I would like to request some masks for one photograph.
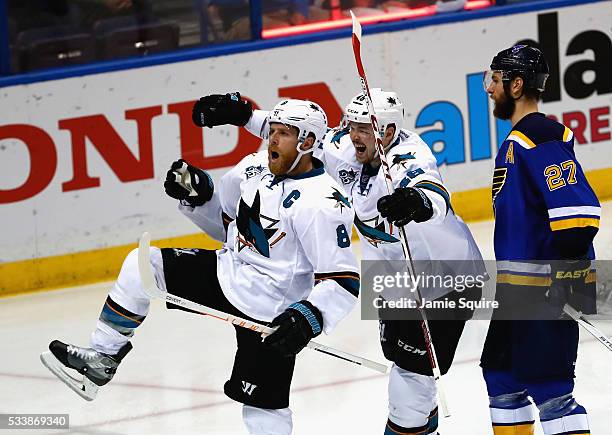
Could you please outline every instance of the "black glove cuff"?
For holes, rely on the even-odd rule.
[[[252,106],[250,102],[246,100],[241,100],[237,108],[237,117],[235,122],[232,124],[242,127],[246,125],[252,116],[253,110]]]
[[[306,319],[310,326],[312,331],[312,336],[315,337],[321,334],[322,330],[323,320],[321,312],[314,305],[307,301],[304,300],[299,302],[291,304],[288,308],[292,309],[298,312]]]
[[[412,189],[421,197],[422,203],[422,207],[417,211],[413,217],[413,220],[418,223],[427,221],[432,218],[433,214],[433,208],[432,203],[428,196],[420,189],[416,188]]]

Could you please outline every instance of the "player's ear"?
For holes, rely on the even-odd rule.
[[[523,94],[523,90],[524,82],[523,78],[519,76],[517,76],[512,80],[511,85],[511,91],[512,95],[514,98],[518,98]]]
[[[390,124],[390,125],[386,127],[385,134],[383,140],[384,145],[388,145],[389,143],[392,139],[395,133],[396,129],[395,125],[394,124]]]

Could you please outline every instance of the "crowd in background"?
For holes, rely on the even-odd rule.
[[[181,47],[189,47],[253,39],[252,8],[261,10],[261,27],[265,30],[347,18],[351,9],[357,16],[370,16],[429,7],[431,12],[443,13],[463,10],[467,0],[6,0],[8,36],[12,54],[12,73],[34,69],[167,51]]]

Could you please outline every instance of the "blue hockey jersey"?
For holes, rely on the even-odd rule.
[[[518,122],[503,143],[496,158],[492,189],[492,194],[495,219],[494,247],[497,261],[513,261],[555,260],[561,258],[558,248],[554,242],[554,232],[568,229],[590,227],[598,228],[601,210],[599,202],[575,156],[573,132],[563,125],[546,117],[541,113],[530,113]],[[592,243],[587,258],[594,259]]]

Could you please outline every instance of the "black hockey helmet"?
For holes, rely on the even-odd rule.
[[[509,81],[518,76],[522,77],[525,83],[525,87],[537,90],[541,92],[544,91],[546,82],[549,75],[549,68],[546,60],[543,54],[538,48],[525,45],[515,45],[515,46],[502,50],[494,57],[490,66],[492,71],[500,71],[504,82]]]

